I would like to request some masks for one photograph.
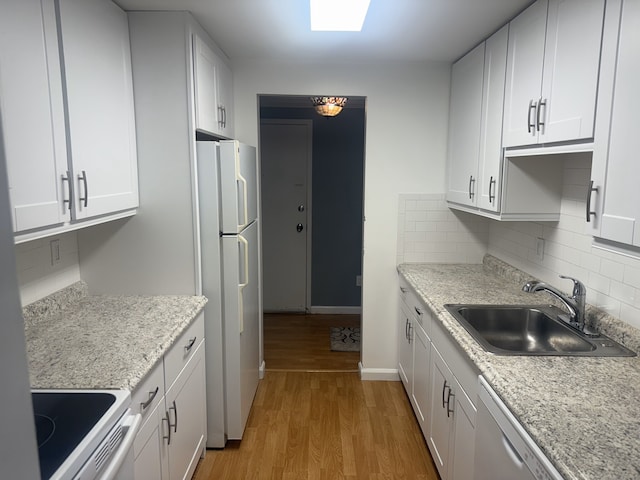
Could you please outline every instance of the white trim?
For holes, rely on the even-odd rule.
[[[360,372],[360,376],[361,380],[366,381],[400,381],[400,377],[397,369],[369,368],[364,368],[360,361],[358,365]]]
[[[263,359],[259,367],[259,378],[260,380],[264,379],[266,369],[266,365]]]
[[[362,308],[358,306],[311,306],[308,310],[308,314],[361,314]]]

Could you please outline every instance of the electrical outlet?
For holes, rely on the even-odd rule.
[[[60,242],[59,239],[55,239],[50,241],[51,264],[53,267],[61,262]]]
[[[362,286],[362,277],[361,275],[357,275],[356,278],[356,286]]]
[[[544,239],[539,237],[536,240],[536,259],[542,261],[544,257]]]

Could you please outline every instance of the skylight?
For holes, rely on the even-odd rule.
[[[371,0],[310,0],[311,26],[311,31],[361,31],[367,12]]]

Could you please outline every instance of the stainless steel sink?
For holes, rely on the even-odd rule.
[[[450,304],[444,306],[484,349],[499,355],[558,355],[581,356],[636,356],[634,352],[605,336],[588,337],[569,325],[561,319],[565,313],[556,307],[550,306]]]

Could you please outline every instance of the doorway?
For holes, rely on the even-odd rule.
[[[361,296],[364,167],[365,97],[350,97],[344,110],[337,117],[323,117],[314,112],[309,96],[288,96],[260,95],[259,99],[260,115],[260,153],[262,192],[264,312],[287,312],[337,314],[359,314],[361,310]]]

